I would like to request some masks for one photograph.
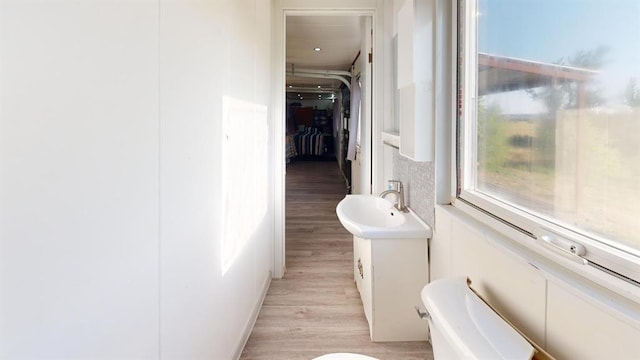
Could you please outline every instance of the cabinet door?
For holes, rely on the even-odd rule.
[[[398,110],[400,127],[400,154],[415,161],[432,161],[434,156],[434,148],[433,143],[435,127],[434,122],[435,115],[433,86],[434,82],[434,36],[435,2],[424,0],[406,0],[396,14],[397,34],[397,51],[396,56],[397,70]]]
[[[361,292],[362,282],[362,278],[360,274],[360,270],[362,266],[361,253],[361,249],[360,251],[362,239],[355,236],[353,238],[353,245],[354,249],[353,252],[354,258],[353,265],[354,277],[354,281],[359,292]]]
[[[400,89],[406,86],[414,83],[414,41],[415,21],[414,0],[405,0],[402,6],[399,10],[396,16],[397,32],[397,52],[396,56],[397,70],[397,88]]]
[[[427,239],[398,239],[372,242],[371,260],[374,265],[372,282],[373,315],[374,319],[372,333],[372,341],[422,341],[427,339],[427,324],[416,315],[414,306],[422,303],[420,293],[422,289],[428,282],[427,251]]]
[[[361,275],[361,285],[360,292],[365,314],[371,329],[373,325],[373,304],[372,300],[373,286],[373,267],[371,259],[371,240],[367,239],[361,239],[359,251],[361,252],[359,257],[362,270]]]

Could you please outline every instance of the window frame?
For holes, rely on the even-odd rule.
[[[525,246],[562,265],[570,262],[584,267],[594,268],[607,274],[611,282],[622,280],[637,290],[640,285],[640,257],[633,248],[623,249],[624,245],[616,247],[607,244],[608,240],[577,231],[527,212],[515,206],[474,190],[476,186],[475,158],[477,146],[476,115],[477,85],[476,81],[477,65],[477,33],[476,12],[478,0],[456,0],[453,13],[454,23],[453,29],[458,38],[454,43],[455,65],[456,73],[454,83],[456,103],[454,127],[455,140],[453,146],[456,155],[453,159],[455,168],[453,184],[452,204],[479,219],[500,224],[517,231]],[[585,254],[581,256],[576,255],[569,250],[572,245],[584,247]]]

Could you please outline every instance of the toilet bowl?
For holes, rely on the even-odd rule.
[[[434,359],[531,359],[536,351],[529,342],[504,320],[470,289],[466,277],[455,278],[436,280],[425,286],[421,293],[422,300],[428,313],[427,317],[429,324],[434,355]]]
[[[312,359],[315,360],[378,360],[378,359],[363,355],[350,353],[331,353],[333,354],[328,354]]]

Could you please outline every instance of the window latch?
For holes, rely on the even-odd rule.
[[[586,249],[583,245],[573,241],[548,233],[544,233],[537,236],[537,239],[541,241],[541,243],[547,247],[552,249],[564,255],[570,259],[584,265],[588,265],[588,261],[582,257],[586,254]]]

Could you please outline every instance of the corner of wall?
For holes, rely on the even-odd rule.
[[[251,310],[251,314],[244,327],[243,326],[242,334],[237,344],[233,358],[239,360],[241,356],[245,346],[253,330],[254,326],[256,322],[266,295],[270,286],[272,277],[274,277],[270,271],[264,282],[261,293],[259,297]]]

